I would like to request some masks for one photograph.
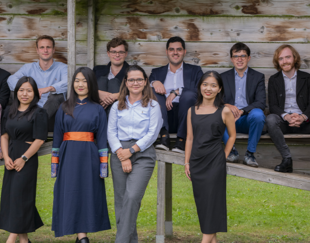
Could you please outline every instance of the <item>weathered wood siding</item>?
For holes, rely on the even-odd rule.
[[[167,59],[165,53],[165,43],[171,37],[176,35],[180,36],[186,41],[187,53],[185,58],[186,62],[202,66],[204,71],[212,69],[222,72],[232,67],[228,51],[235,42],[240,41],[247,43],[251,49],[252,58],[249,65],[264,73],[267,79],[277,71],[273,68],[272,61],[274,50],[283,43],[290,43],[300,52],[302,60],[302,69],[310,72],[310,0],[304,0],[217,0],[126,0],[97,0],[95,12],[95,64],[104,64],[109,61],[106,52],[106,45],[109,40],[117,36],[124,38],[129,42],[129,54],[126,60],[131,64],[138,64],[144,66],[148,74],[153,67],[167,64]],[[13,73],[25,63],[35,61],[37,57],[35,46],[35,39],[42,34],[52,35],[56,40],[56,54],[54,59],[67,63],[67,0],[0,0],[0,67]],[[77,65],[87,65],[87,0],[77,0],[76,35],[77,42],[76,57]]]

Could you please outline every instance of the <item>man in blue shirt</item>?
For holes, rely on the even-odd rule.
[[[259,166],[254,155],[259,140],[265,123],[265,116],[263,112],[265,108],[266,104],[265,75],[254,70],[247,66],[251,58],[249,47],[243,43],[238,42],[232,47],[230,51],[231,60],[234,65],[234,68],[221,74],[223,81],[225,106],[229,107],[234,115],[236,122],[236,132],[249,134],[247,150],[244,158],[243,163],[250,166],[257,167]],[[230,162],[237,162],[239,155],[234,146],[227,159]],[[227,128],[223,137],[224,144],[226,144],[228,137]]]
[[[24,76],[32,77],[36,82],[39,90],[40,98],[38,105],[46,110],[48,114],[49,119],[53,118],[60,105],[65,99],[65,94],[67,91],[67,65],[63,63],[54,61],[53,56],[55,49],[55,40],[50,36],[44,35],[39,37],[36,41],[36,47],[37,53],[39,57],[39,61],[27,64],[23,66],[14,74],[9,77],[7,82],[11,91],[14,91],[16,85],[19,79]],[[54,123],[52,121],[51,125]]]

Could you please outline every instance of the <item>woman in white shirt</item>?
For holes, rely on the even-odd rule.
[[[111,167],[114,187],[115,207],[116,220],[117,226],[116,243],[138,243],[138,237],[136,227],[136,222],[141,202],[155,166],[156,156],[155,150],[152,144],[154,143],[162,126],[162,117],[159,105],[154,96],[152,91],[145,71],[137,65],[129,66],[121,85],[119,99],[113,105],[110,112],[108,124],[108,139],[111,150]]]

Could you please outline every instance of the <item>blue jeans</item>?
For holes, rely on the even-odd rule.
[[[257,144],[260,139],[261,135],[265,122],[265,116],[262,110],[258,108],[253,108],[248,114],[248,115],[241,116],[236,122],[236,132],[239,133],[249,134],[247,151],[254,153],[256,150]],[[226,144],[229,137],[228,133],[226,128],[225,132],[223,136],[223,142]]]

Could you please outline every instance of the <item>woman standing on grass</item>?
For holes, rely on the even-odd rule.
[[[111,167],[113,178],[115,206],[116,223],[117,225],[116,243],[138,243],[138,238],[136,226],[136,222],[142,198],[143,198],[147,185],[152,175],[154,169],[156,158],[155,150],[152,144],[154,143],[162,126],[162,117],[159,105],[154,99],[150,84],[144,70],[137,65],[129,66],[129,67],[122,82],[118,101],[114,103],[110,111],[108,127],[108,140],[112,151],[111,158]]]
[[[1,141],[3,154],[5,162],[5,170],[2,187],[0,217],[0,228],[10,232],[7,243],[14,243],[19,235],[19,243],[29,243],[30,241],[27,234],[34,231],[43,225],[42,221],[35,206],[37,177],[38,161],[38,157],[37,152],[47,138],[48,128],[48,117],[45,110],[36,106],[40,98],[38,89],[35,81],[30,77],[22,77],[17,83],[14,92],[14,98],[11,107],[7,108],[2,119],[2,132]]]
[[[202,243],[216,243],[216,232],[227,232],[226,190],[226,159],[230,152],[235,141],[236,136],[234,116],[228,108],[224,106],[222,99],[224,93],[222,80],[219,74],[214,71],[207,71],[201,78],[198,85],[198,99],[196,105],[189,109],[187,119],[187,137],[185,151],[185,173],[188,179],[192,181],[194,196],[198,214],[201,230],[203,234]],[[228,130],[229,138],[224,151],[222,144],[222,139],[226,126]]]
[[[62,104],[56,115],[55,122],[52,155],[52,177],[57,177],[54,189],[54,196],[52,230],[55,231],[55,237],[73,234],[77,234],[76,243],[89,243],[87,233],[100,231],[110,229],[110,225],[107,207],[104,180],[103,178],[108,176],[107,123],[106,113],[100,103],[96,78],[92,70],[86,67],[81,67],[76,70],[73,77],[69,99]],[[96,144],[93,142],[96,138]]]

